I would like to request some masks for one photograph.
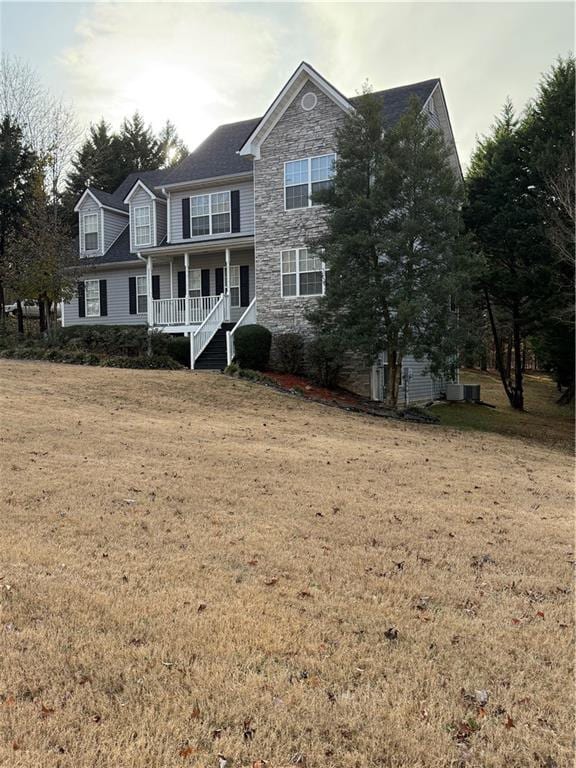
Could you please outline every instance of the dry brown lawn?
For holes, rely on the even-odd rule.
[[[211,374],[128,371],[3,361],[0,366],[2,396],[0,558],[0,765],[32,768],[92,768],[219,767],[219,752],[230,767],[366,768],[468,766],[472,768],[568,767],[573,761],[572,461],[567,451],[496,435],[393,423],[309,403],[251,384]]]

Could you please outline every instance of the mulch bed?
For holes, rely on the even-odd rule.
[[[300,395],[309,400],[355,412],[374,416],[421,423],[438,423],[438,418],[425,412],[420,408],[393,409],[379,402],[373,401],[342,389],[330,389],[318,386],[302,376],[271,371],[265,371],[264,375],[280,389],[287,392]]]

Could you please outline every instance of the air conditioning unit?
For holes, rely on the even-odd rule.
[[[464,400],[468,402],[472,402],[476,403],[480,402],[480,384],[463,384],[464,390]]]
[[[449,401],[464,401],[464,385],[457,383],[446,383],[446,399]]]

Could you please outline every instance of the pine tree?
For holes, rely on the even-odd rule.
[[[154,135],[150,126],[146,126],[142,117],[139,112],[135,112],[131,119],[124,119],[118,138],[119,142],[121,161],[124,175],[136,171],[156,170],[162,164],[162,149],[159,141]]]
[[[11,258],[8,252],[8,242],[20,234],[25,223],[27,210],[26,206],[34,180],[34,171],[37,161],[36,155],[24,144],[21,130],[9,117],[5,117],[0,124],[0,316],[4,319],[5,289],[12,267]]]
[[[396,406],[403,359],[406,354],[429,355],[432,373],[445,374],[454,369],[457,341],[456,313],[450,311],[451,302],[461,289],[462,263],[465,252],[460,246],[461,224],[459,210],[461,195],[458,182],[448,163],[448,153],[440,133],[432,129],[416,100],[395,127],[384,134],[382,127],[381,105],[371,93],[365,92],[354,111],[348,115],[337,137],[337,161],[333,188],[318,197],[326,206],[326,233],[310,246],[322,250],[329,273],[326,294],[310,317],[322,332],[338,335],[349,349],[361,353],[371,365],[380,351],[386,350],[388,367],[387,403]]]
[[[189,153],[188,149],[183,141],[179,136],[173,123],[168,120],[158,134],[158,141],[160,146],[161,158],[161,167],[166,168],[170,168],[175,166],[181,162]]]

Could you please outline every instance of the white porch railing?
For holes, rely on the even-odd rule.
[[[226,302],[226,295],[222,294],[218,297],[211,297],[218,299],[200,326],[191,333],[190,338],[190,348],[191,368],[194,369],[196,361],[225,320],[226,316],[227,300]]]
[[[237,329],[243,325],[247,325],[256,323],[256,298],[254,298],[231,331],[227,331],[226,336],[227,358],[227,364],[230,365],[233,360],[235,352],[234,341],[234,335]]]
[[[220,296],[203,296],[199,297],[162,299],[156,299],[152,301],[153,309],[153,321],[154,325],[186,325],[203,323],[212,311],[220,299]],[[188,317],[186,310],[186,302],[188,302]]]

